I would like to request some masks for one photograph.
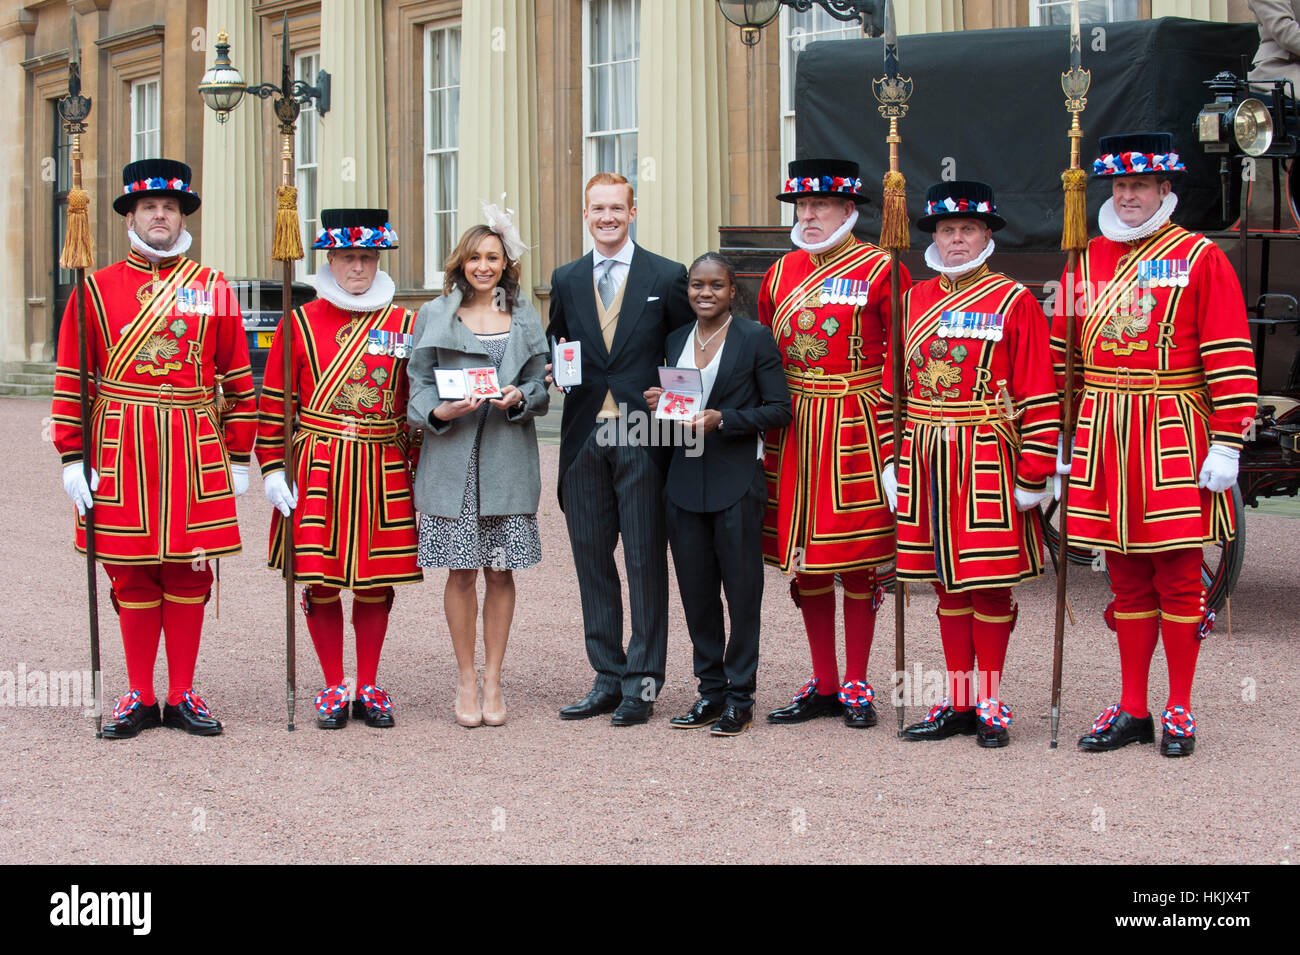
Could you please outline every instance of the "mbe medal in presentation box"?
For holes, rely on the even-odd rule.
[[[701,372],[696,368],[660,367],[658,371],[663,393],[659,399],[655,415],[656,419],[688,421],[695,417],[702,409],[703,386]]]
[[[577,341],[569,342],[553,342],[552,361],[552,377],[556,387],[569,388],[582,384],[582,368],[581,343]]]
[[[440,399],[446,400],[459,400],[467,398],[492,398],[501,397],[502,393],[499,387],[496,368],[485,367],[462,369],[435,369],[435,381]]]

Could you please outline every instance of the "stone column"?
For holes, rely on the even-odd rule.
[[[638,195],[637,242],[652,251],[687,264],[699,254],[718,247],[718,230],[729,198],[724,23],[714,4],[687,0],[658,0],[641,4],[638,122]]]
[[[28,123],[25,106],[27,79],[20,64],[26,58],[27,40],[35,26],[35,18],[25,9],[10,9],[0,23],[0,74],[9,80],[0,89],[0,161],[10,172],[0,190],[0,209],[6,212],[5,220],[10,224],[0,246],[0,363],[42,359],[44,355],[28,353],[24,268],[32,233],[16,226],[24,221],[26,191],[34,187],[22,170],[29,168],[26,157]],[[48,221],[44,228],[35,230],[39,235],[48,237]],[[49,189],[48,183],[40,182],[40,186]]]
[[[331,110],[321,118],[319,148],[319,182],[321,207],[383,207],[387,201],[386,140],[382,6],[380,0],[321,0],[321,68],[332,75]],[[407,78],[409,83],[420,84],[419,76]],[[390,210],[390,214],[401,220],[400,210]],[[403,144],[403,148],[419,148],[419,144]]]
[[[203,261],[233,277],[269,277],[272,266],[266,252],[273,211],[265,206],[264,176],[270,160],[263,150],[264,127],[273,121],[273,114],[260,99],[246,96],[223,124],[216,122],[216,114],[204,106],[202,180],[195,186],[203,201],[198,216]],[[208,56],[205,69],[214,61],[218,34],[224,30],[230,39],[232,60],[247,82],[260,81],[260,41],[253,17],[251,0],[208,0],[206,26]]]
[[[460,232],[482,221],[480,199],[502,205],[501,194],[506,193],[505,206],[515,210],[514,220],[529,251],[522,257],[520,283],[530,297],[536,284],[546,280],[539,263],[538,166],[536,17],[534,0],[477,0],[462,7],[462,29],[458,180],[458,227]]]

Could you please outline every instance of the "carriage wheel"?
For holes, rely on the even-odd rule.
[[[1050,549],[1052,556],[1047,558],[1047,562],[1055,565],[1055,556],[1058,552],[1060,531],[1059,530],[1060,515],[1058,514],[1060,501],[1051,500],[1042,511],[1044,538],[1045,545]],[[1068,547],[1068,557],[1071,563],[1079,565],[1093,565],[1097,554],[1095,549],[1074,545]]]
[[[1206,592],[1206,608],[1219,612],[1235,587],[1244,563],[1245,549],[1244,535],[1245,529],[1244,503],[1239,486],[1234,485],[1232,492],[1232,508],[1236,537],[1231,541],[1217,543],[1203,548],[1201,577],[1202,585]]]

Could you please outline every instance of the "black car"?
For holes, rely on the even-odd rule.
[[[281,319],[283,290],[282,282],[259,279],[228,279],[229,283],[237,297],[243,321],[254,380],[259,393],[273,335]],[[316,297],[315,289],[306,283],[296,282],[291,285],[292,308],[300,307]]]

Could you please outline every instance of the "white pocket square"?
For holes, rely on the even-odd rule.
[[[659,296],[649,296],[646,301],[649,302],[654,302],[659,300]]]

